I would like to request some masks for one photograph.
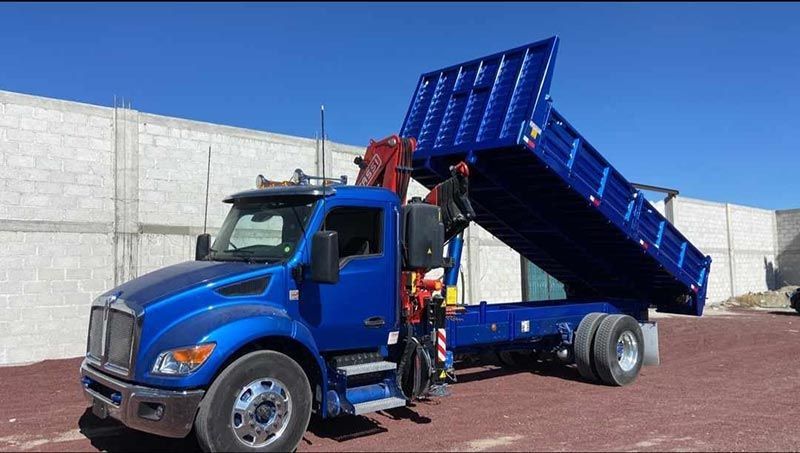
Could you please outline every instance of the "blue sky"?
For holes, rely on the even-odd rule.
[[[194,5],[0,4],[0,89],[111,106],[113,95],[131,100],[134,108],[155,113],[311,137],[318,129],[318,104],[326,104],[327,132],[332,140],[359,145],[399,130],[419,73],[555,35],[562,38],[551,91],[556,106],[629,180],[677,188],[686,196],[772,208],[800,208],[800,149],[796,132],[800,125],[800,4],[489,4],[198,4]]]

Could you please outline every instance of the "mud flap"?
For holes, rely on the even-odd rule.
[[[657,322],[646,322],[644,323],[640,323],[644,341],[644,351],[643,366],[660,365],[659,348],[658,333]]]

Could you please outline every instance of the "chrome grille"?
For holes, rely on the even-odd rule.
[[[87,350],[87,357],[91,363],[115,374],[125,377],[130,377],[133,369],[133,362],[141,322],[140,312],[127,305],[124,301],[114,298],[109,300],[97,300],[91,309]]]
[[[87,353],[94,358],[100,360],[102,357],[102,341],[104,317],[104,307],[92,307],[91,311],[90,320],[88,347]]]
[[[131,358],[131,350],[133,339],[134,318],[131,314],[111,309],[109,312],[107,324],[107,362],[112,365],[128,370]]]

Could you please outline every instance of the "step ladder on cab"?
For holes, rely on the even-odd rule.
[[[329,374],[330,380],[327,398],[327,408],[328,416],[335,416],[341,414],[360,415],[405,406],[407,401],[398,385],[397,363],[387,361],[378,353],[361,353],[334,357],[329,363]]]

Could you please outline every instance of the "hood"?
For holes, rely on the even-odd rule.
[[[141,276],[118,286],[107,294],[115,294],[123,300],[134,302],[142,306],[189,288],[240,273],[244,273],[259,268],[263,268],[264,264],[252,264],[240,262],[188,261],[182,263],[166,267]]]

